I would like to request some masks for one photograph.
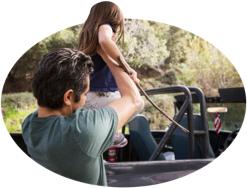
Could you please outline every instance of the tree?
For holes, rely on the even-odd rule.
[[[34,70],[36,69],[38,62],[44,54],[45,54],[49,51],[59,48],[64,47],[73,48],[77,48],[77,40],[78,38],[80,25],[78,25],[58,32],[48,37],[41,41],[36,44],[25,53],[15,64],[9,73],[4,85],[3,92],[4,93],[14,92],[31,91],[31,80],[33,76]]]
[[[167,42],[165,37],[161,37],[162,33],[166,34],[166,31],[170,28],[166,25],[161,25],[157,23],[148,21],[138,20],[129,20],[131,19],[125,21],[125,41],[122,47],[122,51],[124,56],[130,65],[136,67],[140,67],[146,64],[152,66],[158,65],[163,62],[165,58],[169,56],[169,53],[166,46],[166,42]]]
[[[210,96],[214,96],[218,94],[218,88],[232,87],[243,86],[241,79],[238,73],[234,67],[231,63],[222,53],[209,43],[197,36],[193,36],[189,41],[189,50],[186,54],[186,63],[173,65],[177,67],[180,71],[177,75],[180,84],[188,85],[192,85],[200,87],[206,95]]]

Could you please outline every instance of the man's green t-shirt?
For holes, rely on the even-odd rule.
[[[118,118],[115,110],[109,107],[98,109],[97,110],[87,109],[79,109],[68,117],[60,116],[51,116],[44,118],[37,118],[37,112],[30,114],[25,120],[22,126],[23,130],[23,137],[27,146],[28,152],[32,158],[43,166],[59,174],[72,179],[87,183],[99,185],[107,185],[105,169],[103,162],[103,153],[113,142],[113,138],[117,125]]]

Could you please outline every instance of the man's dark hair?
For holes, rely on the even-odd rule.
[[[67,48],[62,48],[47,54],[40,60],[38,68],[33,78],[32,87],[34,96],[37,100],[39,106],[47,107],[53,109],[57,109],[62,107],[64,103],[63,100],[64,94],[67,90],[72,89],[75,95],[75,102],[79,102],[81,93],[84,92],[88,85],[86,78],[93,70],[93,63],[90,57],[79,51]]]

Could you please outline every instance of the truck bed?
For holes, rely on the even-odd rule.
[[[195,159],[191,160],[185,160],[163,161],[159,161],[137,162],[127,162],[105,163],[107,176],[108,186],[115,187],[126,187],[141,186],[152,185],[162,183],[176,179],[182,177],[191,173],[203,167],[212,161],[214,159]]]

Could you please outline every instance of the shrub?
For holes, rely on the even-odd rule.
[[[3,94],[2,96],[1,103],[3,118],[6,126],[9,132],[12,133],[21,132],[21,125],[26,116],[36,109],[36,101],[32,94],[32,93],[25,92],[23,93]]]

